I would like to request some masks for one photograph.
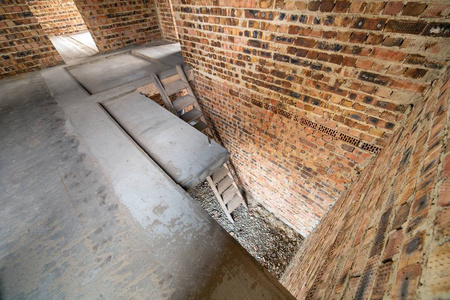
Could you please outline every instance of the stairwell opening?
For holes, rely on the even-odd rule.
[[[265,268],[278,279],[280,279],[305,238],[283,222],[263,206],[256,201],[248,194],[245,197],[248,208],[240,204],[231,214],[233,222],[231,222],[225,211],[221,206],[210,184],[209,185],[206,179],[203,183],[188,191],[191,197],[215,220]],[[144,86],[139,89],[140,93],[161,106],[169,110],[160,93],[155,92],[155,89],[148,86]],[[187,89],[183,89],[168,97],[172,102],[188,94]],[[195,108],[191,105],[184,108],[183,112],[178,112],[179,116],[184,114]],[[242,193],[246,194],[241,188]]]

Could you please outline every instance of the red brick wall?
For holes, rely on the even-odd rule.
[[[49,35],[62,35],[80,32],[81,31],[87,30],[86,26],[73,1],[67,0],[29,0],[28,4],[31,10],[45,31]]]
[[[90,1],[78,0],[74,1],[95,41],[99,51],[106,52],[137,44],[143,44],[161,38],[161,32],[159,26],[159,21],[155,5],[155,1],[143,0],[132,1],[120,0],[109,0],[105,1],[95,0]]]
[[[173,0],[173,6],[185,61],[195,69],[196,88],[200,101],[225,145],[231,152],[233,161],[245,189],[269,209],[304,235],[309,233],[380,149],[384,148],[407,114],[411,106],[419,102],[433,80],[441,73],[450,50],[450,26],[448,22],[449,5],[441,2],[351,1],[253,1]]]
[[[450,120],[449,115],[450,99],[450,72],[448,70],[423,101],[419,101],[407,121],[393,137],[392,141],[362,173],[361,177],[336,204],[312,234],[307,238],[282,279],[285,286],[299,299],[383,299],[432,299],[446,299],[450,290],[450,148],[448,143]]]
[[[0,7],[0,78],[37,70],[47,67],[53,66],[63,62],[62,59],[38,22],[26,4],[17,4],[17,1],[3,1]]]
[[[172,11],[171,4],[170,0],[157,0],[157,8],[160,24],[160,26],[163,38],[170,41],[176,41],[178,40]]]

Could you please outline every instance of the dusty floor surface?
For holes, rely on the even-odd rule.
[[[303,240],[302,236],[293,230],[278,219],[271,213],[255,201],[250,201],[248,211],[242,205],[232,213],[235,223],[229,222],[225,214],[221,208],[207,182],[205,182],[189,192],[191,197],[198,201],[204,209],[254,257],[269,271],[275,276],[280,279]]]

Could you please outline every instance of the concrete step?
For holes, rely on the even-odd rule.
[[[243,201],[243,197],[242,199],[239,194],[237,194],[232,198],[227,205],[227,208],[230,213],[234,211]]]
[[[187,107],[194,104],[195,103],[195,99],[193,96],[189,95],[185,95],[185,96],[178,98],[172,102],[174,107],[177,111],[181,111]]]
[[[178,80],[163,86],[168,96],[172,95],[184,89],[185,89],[187,84],[181,80]]]
[[[199,110],[194,108],[188,112],[180,116],[181,119],[188,123],[192,122],[202,117],[202,112]]]

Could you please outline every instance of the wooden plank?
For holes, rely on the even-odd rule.
[[[232,223],[234,223],[234,221],[229,212],[226,206],[217,190],[216,186],[210,176],[206,177],[206,178],[213,192],[221,207],[225,213],[227,217],[230,221]]]
[[[150,84],[144,86],[140,88],[138,88],[138,91],[145,91],[145,95],[149,97],[159,94],[159,90],[158,89],[154,83],[150,83]],[[170,83],[175,81],[180,80],[180,78],[179,74],[174,74],[174,75],[164,78],[160,79],[160,82],[164,85],[170,84]],[[194,80],[194,76],[192,68],[185,73],[189,81],[190,81]]]
[[[180,65],[177,65],[176,67],[178,75],[180,76],[181,81],[185,82],[187,85],[186,89],[189,95],[190,95],[195,97],[195,93],[194,95],[193,91],[190,86],[188,79],[185,74],[184,71]]]
[[[233,179],[231,177],[227,176],[225,178],[218,183],[217,188],[219,193],[221,193],[223,192],[229,187],[233,184]]]
[[[208,139],[208,142],[211,143],[212,132],[206,119],[204,116],[202,109],[199,104],[191,87],[189,83],[189,80],[186,75],[183,69],[180,65],[177,65],[176,68],[181,80],[187,84],[186,89],[189,95],[190,95],[195,98],[195,100],[194,107],[202,112],[202,116],[201,121],[203,121],[208,127],[207,135]]]
[[[178,98],[172,102],[174,107],[177,111],[181,111],[185,108],[191,105],[196,101],[195,98],[190,95],[185,95],[185,96]]]
[[[165,85],[164,84],[164,88],[166,91],[167,95],[170,95],[168,96],[175,94],[180,91],[184,89],[187,89],[188,84],[180,80],[178,80]]]
[[[244,202],[244,200],[239,196],[241,195],[236,194],[233,198],[227,205],[228,210],[230,213],[234,211],[240,204]]]
[[[181,119],[188,123],[189,123],[198,119],[202,116],[202,115],[201,111],[200,111],[195,108],[180,116]]]
[[[201,132],[204,133],[206,129],[207,130],[209,129],[207,124],[206,124],[202,121],[197,122],[194,126],[194,128],[195,128]]]
[[[169,111],[170,111],[176,115],[177,115],[177,112],[174,107],[172,103],[172,102],[168,96],[157,75],[153,73],[152,76],[154,82],[159,91],[159,92]]]
[[[229,171],[228,170],[225,166],[222,167],[212,175],[213,180],[216,185],[220,180],[221,180],[227,175]]]
[[[226,204],[237,194],[238,190],[234,185],[231,185],[222,195],[221,193],[224,203]]]

